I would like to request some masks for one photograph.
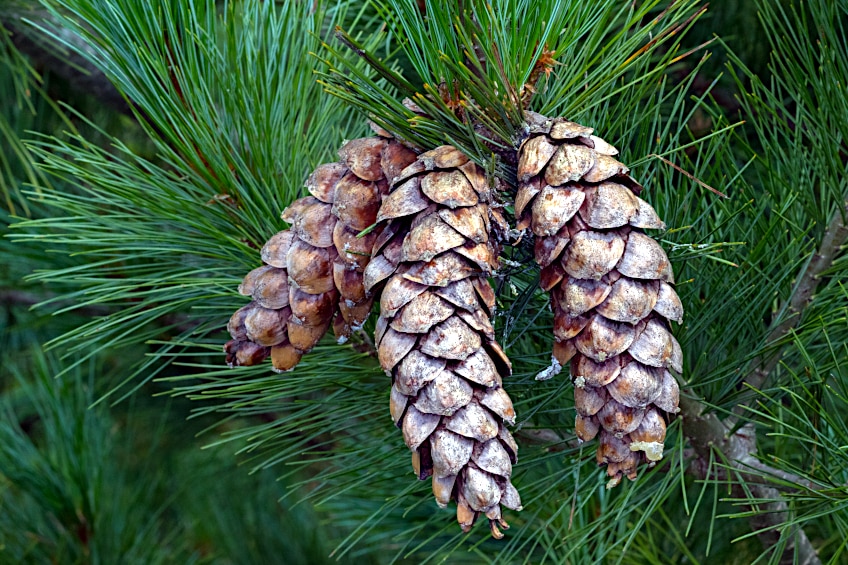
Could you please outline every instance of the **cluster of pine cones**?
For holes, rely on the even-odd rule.
[[[678,411],[678,384],[670,371],[682,372],[682,351],[670,331],[669,319],[680,323],[683,312],[666,252],[642,230],[665,228],[653,208],[638,196],[642,188],[615,157],[617,150],[581,125],[528,112],[526,134],[518,149],[517,192],[512,203],[498,202],[500,184],[460,151],[447,145],[420,154],[377,127],[378,135],[348,142],[339,150],[340,162],[320,165],[305,183],[310,195],[293,202],[281,216],[292,227],[273,236],[261,250],[262,266],[248,273],[238,291],[253,300],[234,314],[227,327],[233,339],[224,346],[229,365],[255,365],[270,356],[275,371],[291,370],[331,327],[340,343],[363,325],[378,297],[380,309],[374,339],[381,368],[392,378],[389,412],[411,452],[414,471],[420,480],[430,478],[436,502],[443,507],[455,500],[459,525],[467,532],[481,513],[488,519],[493,537],[502,538],[502,508],[521,510],[520,496],[510,480],[519,448],[506,426],[516,421],[512,402],[503,385],[513,367],[497,341],[492,322],[497,300],[489,282],[510,229],[502,213],[505,204],[514,206],[517,231],[532,237],[543,290],[550,293],[554,317],[551,377],[568,362],[574,387],[577,439],[588,442],[598,436],[597,461],[606,467],[612,487],[624,476],[634,479],[641,461],[652,465],[662,457],[667,415]]]

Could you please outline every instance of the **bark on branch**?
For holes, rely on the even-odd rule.
[[[701,402],[691,397],[686,396],[681,398],[680,404],[683,430],[701,461],[710,460],[712,450],[716,448],[732,468],[746,483],[753,498],[771,501],[755,505],[756,513],[749,519],[752,529],[759,532],[758,536],[765,548],[775,547],[781,536],[780,528],[789,520],[789,509],[779,490],[765,481],[762,476],[763,472],[780,476],[778,471],[770,468],[756,459],[756,435],[753,426],[747,425],[734,432],[732,427],[722,421]],[[817,565],[822,564],[816,550],[802,529],[797,526],[787,540],[780,563],[789,565],[796,562],[805,565]],[[705,475],[705,465],[695,468],[700,475]],[[741,497],[746,495],[737,486],[736,495]]]
[[[752,424],[735,429],[738,416],[744,411],[745,403],[739,403],[732,416],[723,421],[694,396],[691,390],[681,399],[680,406],[684,432],[702,461],[709,460],[713,449],[717,449],[747,484],[753,498],[770,501],[757,505],[757,513],[750,519],[751,525],[767,548],[775,546],[781,536],[780,528],[788,521],[789,509],[778,488],[764,480],[763,475],[771,475],[806,488],[816,488],[811,484],[795,476],[767,466],[756,458],[756,434]],[[817,251],[810,259],[778,317],[779,322],[768,334],[766,343],[773,344],[785,338],[800,322],[803,311],[809,306],[820,283],[822,274],[828,270],[842,247],[848,240],[848,227],[845,220],[848,215],[848,200],[843,207],[835,211]],[[815,549],[802,529],[794,528],[781,558],[781,563],[795,563],[795,556],[802,565],[813,565],[821,562]],[[750,365],[753,369],[744,382],[754,389],[763,388],[781,358],[781,349],[775,349],[756,357]]]

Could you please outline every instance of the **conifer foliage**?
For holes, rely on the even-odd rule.
[[[846,161],[848,59],[845,0],[711,2],[710,11],[741,14],[727,34],[734,45],[753,34],[774,52],[769,65],[735,56],[699,0],[474,0],[264,1],[256,0],[17,0],[0,5],[1,22],[13,31],[0,37],[0,188],[5,272],[0,273],[0,337],[3,341],[0,426],[9,456],[0,460],[0,561],[181,561],[273,562],[322,560],[533,563],[840,563],[848,553],[848,430]],[[254,473],[207,467],[195,441],[232,446],[221,459],[248,464]],[[119,402],[138,390],[144,421]],[[50,349],[37,371],[22,352]],[[163,392],[175,393],[173,419],[159,402]]]

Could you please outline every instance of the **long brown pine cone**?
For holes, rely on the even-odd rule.
[[[642,188],[628,173],[628,169],[613,157],[619,151],[592,133],[592,129],[560,118],[552,119],[528,112],[530,135],[519,148],[518,181],[515,209],[519,229],[530,228],[535,238],[535,259],[542,268],[541,287],[551,293],[555,339],[551,375],[569,361],[575,390],[576,434],[584,442],[601,435],[596,457],[599,465],[606,464],[610,487],[617,485],[623,475],[635,480],[640,460],[653,465],[662,458],[666,427],[665,415],[678,412],[679,385],[668,369],[682,373],[682,350],[670,331],[669,319],[681,323],[684,309],[675,291],[672,268],[664,250],[642,230],[666,228],[652,207],[638,196]]]
[[[515,414],[511,400],[502,387],[502,380],[512,372],[509,360],[495,340],[491,319],[496,301],[486,276],[498,266],[499,240],[506,225],[498,210],[491,206],[493,196],[484,172],[454,147],[443,146],[423,154],[394,179],[391,191],[380,208],[378,220],[383,226],[374,248],[374,257],[365,271],[365,287],[369,292],[382,287],[375,339],[382,368],[393,377],[389,412],[413,454],[413,468],[421,481],[431,476],[436,502],[444,508],[452,499],[457,502],[457,520],[464,531],[468,531],[480,514],[486,514],[494,538],[503,537],[499,528],[507,528],[500,508],[521,509],[519,494],[509,480],[518,447],[504,424],[514,422]]]
[[[364,289],[363,272],[370,260],[377,233],[356,237],[359,233],[375,223],[382,196],[388,192],[388,181],[416,159],[416,154],[392,138],[376,136],[351,140],[339,150],[340,162],[319,165],[305,184],[311,195],[294,201],[283,213],[281,218],[291,225],[290,229],[279,232],[267,241],[261,251],[262,266],[248,273],[239,288],[241,294],[252,297],[252,301],[234,313],[227,327],[233,339],[224,345],[228,365],[255,365],[270,355],[275,371],[291,370],[328,330],[332,323],[337,339],[344,341],[353,329],[361,327],[371,311],[373,297]]]

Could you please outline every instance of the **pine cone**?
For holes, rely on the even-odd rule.
[[[592,133],[592,129],[559,118],[551,120],[529,112],[530,135],[519,148],[518,181],[515,209],[519,229],[530,229],[535,237],[535,259],[542,268],[541,287],[550,292],[554,318],[554,365],[571,363],[571,374],[575,386],[576,432],[580,441],[589,441],[600,433],[597,462],[606,465],[611,487],[619,483],[623,474],[635,480],[639,461],[645,459],[651,466],[662,457],[666,426],[662,413],[678,412],[678,384],[668,369],[682,372],[682,350],[669,330],[669,320],[682,321],[683,307],[673,287],[672,269],[665,252],[654,239],[644,234],[643,229],[664,229],[665,225],[647,202],[637,196],[643,188],[628,174],[628,168],[613,158],[619,151]]]
[[[307,180],[306,186],[311,195],[294,201],[281,216],[292,227],[275,235],[262,247],[261,256],[264,265],[248,273],[238,290],[241,294],[252,297],[253,301],[236,312],[227,327],[233,339],[223,347],[230,365],[253,365],[270,356],[275,371],[291,370],[327,331],[332,323],[336,337],[342,342],[368,318],[374,299],[364,288],[363,272],[369,261],[376,233],[358,237],[359,233],[375,223],[382,196],[388,191],[388,181],[416,159],[416,154],[393,139],[382,137],[367,137],[348,142],[339,150],[340,162],[320,165]]]
[[[413,468],[421,481],[431,476],[433,492],[441,508],[456,499],[458,520],[463,530],[468,531],[480,513],[487,515],[493,537],[502,537],[499,527],[508,528],[501,515],[501,505],[519,511],[520,497],[510,481],[512,465],[516,461],[517,445],[504,424],[514,422],[515,415],[511,400],[502,387],[502,379],[511,373],[511,364],[495,340],[491,321],[496,301],[486,276],[498,266],[499,241],[506,225],[498,210],[491,206],[493,196],[483,171],[452,146],[443,146],[420,155],[418,160],[400,173],[379,210],[378,219],[384,226],[374,246],[374,257],[365,270],[365,289],[372,292],[382,286],[375,340],[382,368],[394,378],[390,398],[390,413],[413,454]]]

